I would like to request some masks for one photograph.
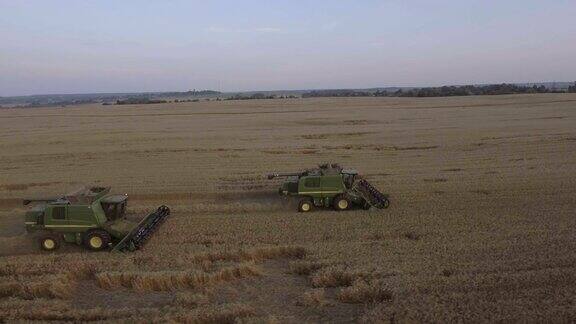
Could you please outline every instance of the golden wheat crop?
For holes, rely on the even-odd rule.
[[[0,110],[0,321],[61,321],[233,323],[372,322],[567,322],[576,321],[576,227],[574,190],[576,183],[576,95],[571,94],[437,98],[337,98],[182,103],[177,105],[107,106]],[[126,254],[94,253],[68,243],[55,253],[42,253],[33,237],[24,233],[20,198],[66,192],[82,183],[110,185],[116,193],[129,193],[130,218],[137,219],[163,203],[171,207],[172,214],[141,251]],[[304,215],[296,212],[296,202],[277,196],[278,180],[267,180],[265,174],[274,171],[296,171],[329,161],[357,168],[368,180],[390,196],[392,203],[388,210],[315,211]]]

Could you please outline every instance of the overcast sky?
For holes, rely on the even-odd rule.
[[[351,88],[509,82],[572,81],[576,80],[576,0],[424,0],[340,1],[302,0],[280,1],[86,0],[0,0],[0,96],[31,94],[151,91],[210,89],[225,91],[326,88]]]

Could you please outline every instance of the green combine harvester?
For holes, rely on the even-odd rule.
[[[58,250],[62,242],[75,243],[94,251],[109,249],[113,251],[134,251],[142,247],[147,240],[170,214],[170,208],[162,206],[137,223],[130,221],[126,218],[127,195],[111,195],[109,187],[89,187],[61,197],[34,199],[27,199],[23,201],[24,205],[34,204],[25,214],[25,223],[27,232],[38,234],[40,246],[43,250],[50,251]]]
[[[280,195],[300,197],[298,208],[298,212],[309,212],[315,207],[332,207],[336,210],[340,211],[349,209],[355,206],[365,209],[373,207],[381,209],[388,208],[390,203],[388,197],[382,193],[359,175],[357,171],[352,169],[345,169],[337,164],[321,164],[318,168],[310,169],[304,171],[292,173],[274,173],[268,175],[268,179],[272,179],[280,177],[286,178],[279,190]]]

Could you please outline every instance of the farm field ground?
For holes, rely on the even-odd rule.
[[[568,322],[576,320],[576,95],[570,94],[435,98],[339,98],[206,102],[135,106],[96,106],[0,110],[0,319],[11,320],[244,322],[248,323],[469,321]],[[93,253],[69,244],[54,253],[42,253],[34,240],[24,233],[21,198],[67,192],[83,183],[112,186],[113,192],[129,194],[129,210],[136,218],[162,204],[170,205],[173,214],[141,251],[128,254]],[[280,180],[267,180],[264,175],[272,171],[296,171],[331,161],[356,168],[373,184],[391,197],[389,210],[316,211],[306,214],[297,214],[295,204],[276,195]]]

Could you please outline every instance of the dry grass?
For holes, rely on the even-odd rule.
[[[190,310],[183,308],[145,309],[135,310],[130,308],[114,309],[95,308],[85,309],[72,309],[66,304],[56,304],[50,301],[38,300],[34,302],[36,307],[31,309],[27,308],[28,304],[23,303],[18,300],[7,300],[0,308],[0,318],[7,320],[30,321],[87,322],[99,321],[112,322],[171,322],[202,323],[236,323],[255,314],[255,310],[250,306],[236,303],[201,307]]]
[[[445,182],[449,181],[445,178],[433,178],[431,179],[424,179],[423,178],[424,182],[428,182],[439,183]]]
[[[413,241],[417,241],[421,239],[421,235],[420,234],[413,231],[407,231],[409,232],[405,232],[403,236],[407,239]]]
[[[375,133],[376,132],[346,132],[344,133],[334,133],[312,134],[298,136],[304,139],[312,140],[315,139],[347,139],[353,137],[357,137]]]
[[[210,308],[197,309],[196,311],[189,313],[184,313],[168,317],[167,320],[172,321],[200,324],[206,323],[223,324],[231,324],[239,322],[242,318],[246,318],[254,315],[255,311],[253,308],[247,305],[239,304],[233,304],[229,305],[217,306]]]
[[[48,278],[40,278],[34,281],[30,281],[23,279],[18,279],[14,280],[6,279],[0,285],[0,297],[17,297],[30,300],[37,298],[69,298],[72,294],[74,287],[74,282],[70,281],[66,276],[51,276]]]
[[[323,288],[319,288],[317,289],[313,289],[305,292],[302,297],[302,304],[308,306],[324,306],[330,303],[326,300],[326,293],[324,289]]]
[[[266,316],[258,316],[242,318],[237,319],[236,322],[238,324],[279,324],[283,322],[276,317],[272,315],[268,315]]]
[[[301,259],[306,255],[306,251],[303,247],[295,246],[275,246],[273,247],[269,247],[245,250],[223,250],[211,252],[195,254],[187,257],[185,261],[196,264],[203,264],[207,262],[210,264],[214,262],[223,262],[227,261],[240,262],[259,262],[264,260],[284,258],[293,259]]]
[[[327,265],[319,262],[311,261],[294,261],[290,263],[290,271],[295,274],[302,275],[309,275],[326,266]]]
[[[0,110],[0,321],[209,322],[249,323],[283,322],[571,322],[576,316],[574,302],[576,287],[575,203],[576,171],[576,95],[549,94],[543,95],[452,98],[364,98],[221,102],[206,102],[160,106],[82,107]],[[115,192],[130,194],[130,217],[139,218],[162,203],[170,206],[173,214],[140,252],[126,254],[92,253],[67,244],[57,253],[42,253],[35,242],[23,234],[21,197],[46,196],[69,191],[77,182],[112,186]],[[392,206],[384,211],[353,210],[341,213],[328,210],[305,215],[296,212],[296,205],[276,195],[280,181],[268,181],[264,175],[270,172],[301,170],[322,162],[336,162],[359,169],[371,183],[391,196]]]
[[[311,277],[311,284],[315,287],[338,287],[349,286],[356,280],[365,276],[367,274],[352,271],[338,267],[327,267],[313,273]]]
[[[393,294],[391,290],[385,286],[385,284],[380,281],[371,281],[357,280],[352,286],[343,288],[338,295],[339,300],[345,303],[379,303],[392,300]]]
[[[197,307],[202,305],[206,305],[210,303],[210,299],[207,295],[198,293],[182,292],[177,292],[174,297],[174,304],[185,307]]]
[[[258,276],[262,274],[260,270],[252,264],[240,264],[242,265],[224,268],[213,273],[208,273],[196,271],[169,271],[147,272],[103,272],[96,274],[95,278],[99,286],[106,289],[114,289],[123,287],[136,290],[141,292],[146,291],[169,291],[190,288],[199,288],[252,276]]]

